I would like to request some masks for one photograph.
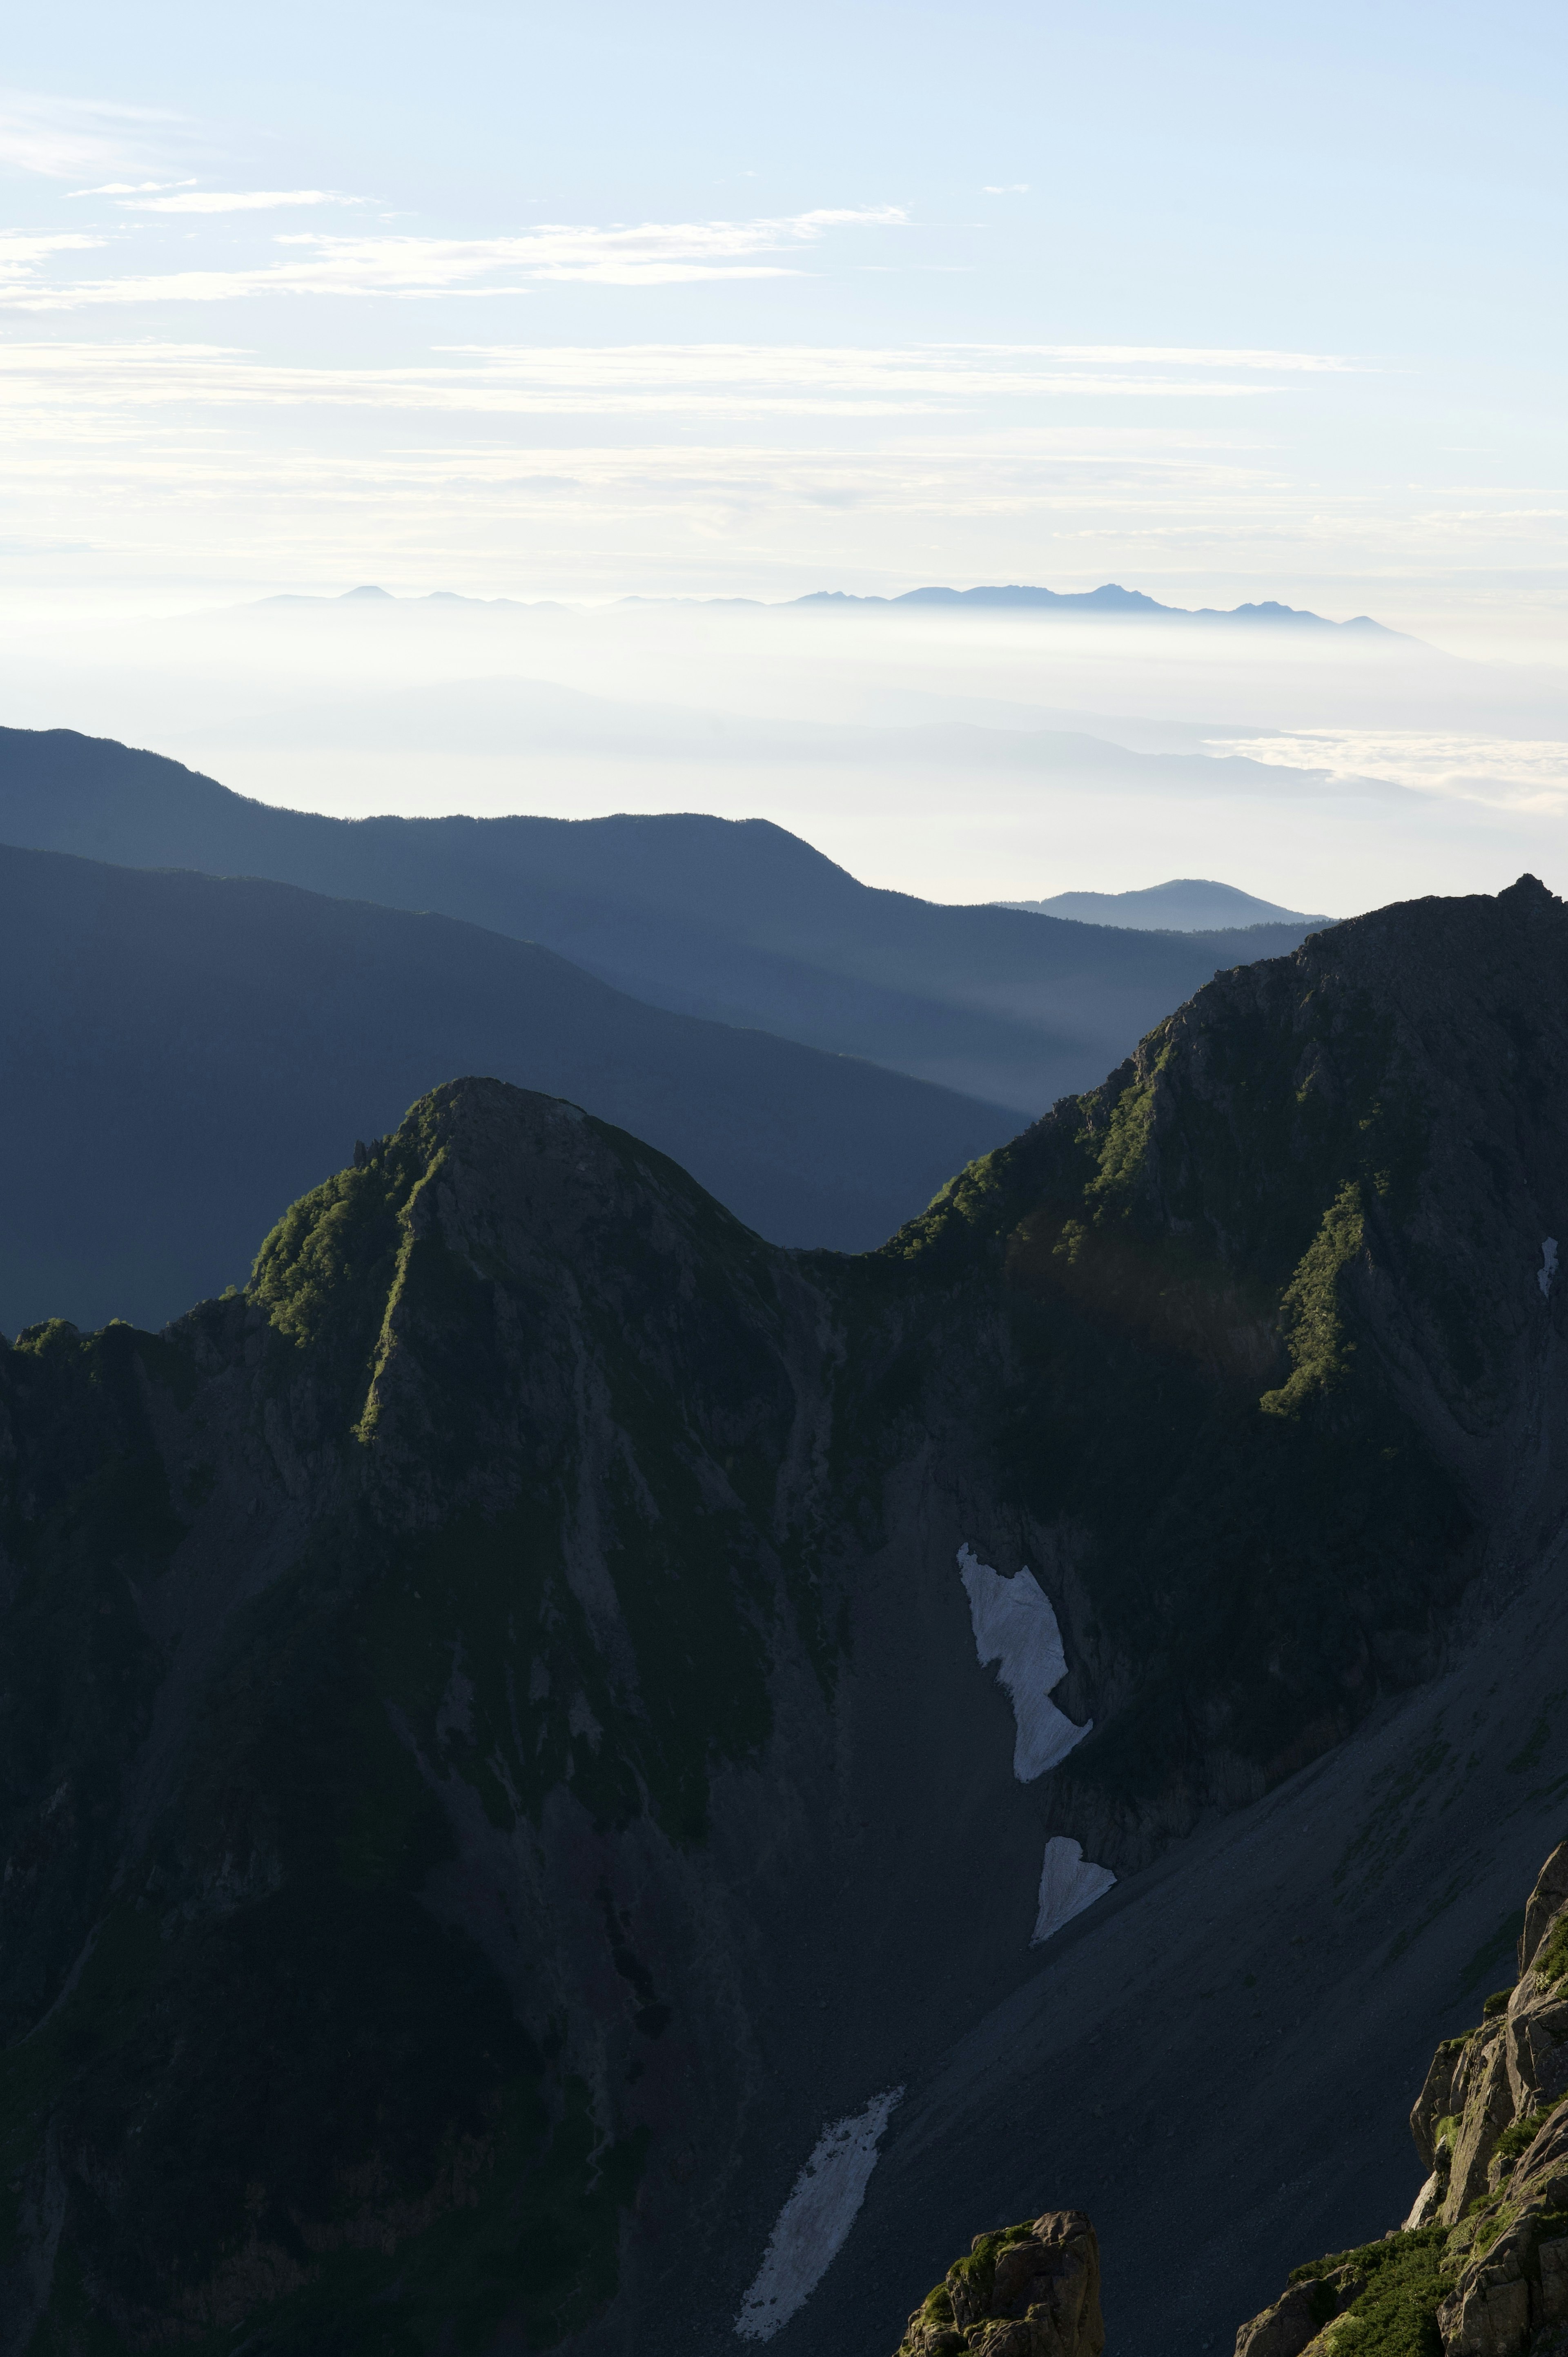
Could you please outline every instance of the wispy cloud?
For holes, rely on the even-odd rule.
[[[1187,604],[1286,591],[1336,551],[1340,589],[1292,598],[1324,609],[1400,614],[1412,582],[1548,578],[1561,554],[1562,523],[1545,488],[1452,497],[1397,480],[1334,490],[1298,455],[1296,431],[1276,432],[1263,401],[1192,398],[1203,384],[1290,390],[1334,408],[1357,391],[1352,375],[1263,374],[1247,351],[1165,363],[1124,347],[1116,365],[1064,364],[1056,348],[952,344],[897,349],[668,345],[415,352],[404,367],[301,366],[211,339],[144,340],[102,330],[69,339],[0,339],[0,492],[13,541],[113,544],[90,563],[118,585],[133,553],[145,577],[295,580],[349,576],[503,588],[515,595],[597,596],[677,580],[707,591],[909,584],[935,578],[1044,580],[1066,587],[1121,577]],[[1078,399],[1086,383],[1179,387],[1183,398]]]
[[[59,252],[95,248],[104,241],[87,233],[60,232],[34,234],[13,231],[0,231],[0,304],[7,300],[13,285],[26,287],[33,279],[40,264]]]
[[[161,190],[194,187],[194,179],[187,179],[177,181],[108,182],[99,186],[68,191],[68,198],[71,199],[102,196],[120,198],[139,196]]]
[[[175,125],[177,118],[156,111],[113,102],[0,90],[0,166],[50,178],[80,179],[87,173],[154,163],[153,150]]]
[[[325,204],[359,204],[365,200],[336,190],[306,189],[259,191],[220,191],[191,188],[183,193],[144,198],[141,191],[101,191],[120,195],[129,210],[172,214],[217,214]]]
[[[1345,371],[1353,363],[1333,354],[961,344],[882,348],[744,344],[542,347],[465,345],[439,348],[421,362],[392,368],[314,367],[264,361],[236,348],[203,343],[60,342],[0,345],[0,401],[52,404],[64,392],[78,410],[100,400],[123,408],[168,405],[351,408],[494,416],[621,414],[958,417],[1040,401],[1233,402],[1265,396],[1303,371]]]
[[[629,286],[790,274],[798,265],[789,259],[839,228],[898,227],[908,219],[901,208],[820,209],[789,217],[738,221],[594,225],[545,224],[519,234],[471,240],[303,231],[276,237],[274,243],[291,249],[285,259],[249,268],[187,271],[73,281],[39,275],[30,287],[7,289],[4,298],[11,307],[43,312],[102,305],[217,301],[283,294],[425,297],[458,294],[498,295],[523,291],[530,283],[573,282]],[[162,210],[186,211],[202,209],[172,199]]]

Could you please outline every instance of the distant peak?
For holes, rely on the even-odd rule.
[[[1043,899],[1002,904],[1045,916],[1139,931],[1228,931],[1262,924],[1291,924],[1313,930],[1336,921],[1326,915],[1297,910],[1262,899],[1215,878],[1172,878],[1159,885],[1118,892],[1069,891]]]
[[[392,594],[375,585],[361,585],[343,594],[343,600],[375,598],[391,601]]]

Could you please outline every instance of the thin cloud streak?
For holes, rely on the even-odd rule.
[[[112,182],[94,187],[67,191],[68,200],[103,196],[119,198],[141,196],[158,191],[194,187],[194,180],[188,178],[177,181]]]
[[[1259,379],[1256,355],[1205,352],[1206,373],[1180,376],[1137,350],[1097,353],[1116,367],[1086,364],[1053,347],[953,345],[891,349],[751,345],[567,347],[441,346],[425,364],[391,369],[316,368],[261,361],[239,348],[197,343],[117,344],[61,341],[0,347],[0,398],[12,404],[35,397],[50,405],[67,385],[73,404],[91,400],[96,391],[118,408],[188,403],[204,406],[311,406],[500,415],[602,414],[781,414],[880,417],[959,415],[991,402],[1041,399],[1254,400],[1280,390]],[[1286,355],[1288,367],[1316,356]],[[1214,372],[1230,364],[1236,378]]]
[[[124,209],[154,213],[208,215],[325,204],[360,204],[366,199],[336,190],[301,189],[280,191],[215,191],[193,189],[187,193],[145,199],[134,191],[102,191],[121,195]]]
[[[278,235],[273,242],[292,249],[286,260],[247,269],[188,271],[84,281],[56,281],[5,290],[9,307],[37,312],[162,301],[215,301],[287,294],[414,298],[458,294],[492,296],[525,292],[527,282],[578,282],[627,285],[792,274],[793,264],[752,259],[815,245],[829,231],[849,227],[897,227],[908,221],[902,208],[819,209],[791,217],[751,221],[599,226],[549,224],[515,235],[469,240],[304,231]]]

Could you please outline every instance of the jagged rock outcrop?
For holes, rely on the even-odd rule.
[[[1124,1877],[1199,1821],[1275,1786],[1437,1662],[1463,1595],[1482,1617],[1563,1521],[1568,1475],[1542,1440],[1568,1412],[1555,1239],[1568,1240],[1568,911],[1528,880],[1499,897],[1384,910],[1212,984],[1105,1083],[967,1171],[882,1251],[854,1259],[770,1248],[655,1152],[569,1106],[483,1080],[447,1083],[282,1219],[245,1289],[151,1335],[38,1326],[0,1351],[0,2171],[14,2214],[0,2239],[0,2357],[69,2342],[81,2316],[130,2350],[242,2327],[255,2357],[357,2350],[341,2319],[370,2317],[384,2345],[553,2346],[597,2330],[599,2350],[675,2352],[694,2282],[728,2334],[789,2188],[829,2123],[852,2124],[1026,1975],[1049,1843]],[[1007,1581],[1029,1566],[1072,1749],[1021,1782],[1012,1705],[978,1653],[960,1551]],[[1551,2057],[1528,2022],[1466,2049],[1448,2187],[1495,2164],[1503,2087],[1547,2088]]]
[[[1355,2252],[1298,2268],[1284,2297],[1238,2332],[1236,2357],[1331,2357],[1338,2348],[1382,2346],[1370,2333],[1374,2322],[1401,2349],[1440,2344],[1444,2357],[1528,2357],[1568,2345],[1568,1847],[1566,1842],[1548,1857],[1527,1906],[1514,1987],[1489,1999],[1480,2025],[1439,2047],[1410,2121],[1417,2151],[1431,2171],[1403,2227]],[[1340,2317],[1357,2320],[1347,2339]]]
[[[970,2255],[957,2261],[913,2315],[895,2357],[1100,2357],[1105,2343],[1098,2244],[1091,2223],[1081,2211],[1047,2212],[1032,2222],[974,2236]]]

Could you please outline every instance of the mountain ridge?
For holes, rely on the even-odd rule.
[[[1144,593],[1108,582],[1090,591],[1064,592],[1027,585],[978,586],[964,589],[935,585],[891,594],[820,590],[776,602],[741,596],[712,597],[628,596],[616,601],[622,605],[710,605],[774,610],[839,606],[1001,608],[1125,618],[1158,618],[1276,629],[1282,626],[1353,631],[1402,640],[1407,636],[1362,615],[1339,623],[1274,599],[1243,603],[1231,609],[1167,606]],[[560,600],[475,597],[447,590],[414,593],[403,599],[372,584],[337,593],[282,593],[254,602],[260,606],[362,603],[371,601],[463,604],[511,607],[523,610],[559,607]]]
[[[747,1232],[664,1157],[574,1107],[485,1080],[448,1082],[277,1223],[243,1295],[201,1306],[157,1337],[37,1326],[0,1355],[0,1747],[4,2158],[18,2207],[0,2349],[70,2330],[73,2299],[134,2341],[159,2317],[289,2355],[473,2340],[699,2357],[728,2346],[780,2203],[825,2131],[904,2088],[827,2301],[810,2282],[779,2353],[895,2345],[932,2214],[1036,2215],[1069,2134],[1134,2350],[1174,2353],[1169,2318],[1247,2312],[1241,2295],[1121,2268],[1145,2190],[1093,2112],[1191,2099],[1210,1910],[1263,1947],[1283,2006],[1312,2000],[1262,1892],[1308,1869],[1327,1984],[1392,1975],[1351,2018],[1426,2034],[1381,1897],[1439,1844],[1451,1861],[1494,1826],[1506,1755],[1477,1733],[1407,1782],[1428,1680],[1457,1663],[1456,1722],[1518,1738],[1516,1698],[1484,1695],[1561,1538],[1568,1471],[1542,1442],[1560,1413],[1563,1300],[1541,1246],[1568,1225],[1568,910],[1529,878],[1501,896],[1381,910],[1208,985],[1103,1083],[967,1170],[875,1254],[784,1254]],[[964,1560],[1052,1618],[1069,1750],[1020,1781],[1016,1706],[989,1664]],[[1119,1877],[1109,1895],[1032,1949],[1056,1842]],[[1475,1947],[1495,1876],[1554,1801],[1530,1804],[1423,1936]],[[1188,2192],[1219,2202],[1239,2128],[1225,2114],[1184,2130]],[[1283,2157],[1318,2113],[1299,2056],[1255,2128]],[[1264,2188],[1247,2210],[1241,2280],[1278,2272]],[[1292,2212],[1334,2239],[1335,2160],[1354,2121]],[[1562,1630],[1529,1624],[1529,1677],[1562,1683]],[[1325,1830],[1283,1840],[1320,1793]]]
[[[1160,937],[1072,924],[993,907],[953,908],[863,885],[805,842],[766,820],[725,821],[694,814],[569,821],[532,817],[345,820],[255,802],[161,757],[66,732],[0,731],[0,840],[136,866],[169,866],[260,877],[405,909],[431,909],[541,943],[617,988],[672,1013],[769,1031],[831,1053],[850,1053],[1032,1117],[1066,1090],[1090,1085],[1144,1031],[1236,952],[1230,937]],[[1300,932],[1291,928],[1242,944],[1249,956],[1293,946]]]
[[[61,1313],[91,1327],[115,1314],[156,1326],[195,1297],[243,1279],[272,1214],[341,1162],[353,1140],[396,1127],[409,1103],[454,1070],[478,1070],[582,1101],[678,1155],[749,1225],[784,1243],[869,1247],[930,1198],[954,1166],[1012,1133],[1016,1116],[879,1067],[648,1006],[539,947],[452,919],[316,896],[292,885],[117,866],[0,845],[0,1071],[15,1135],[0,1179],[0,1329]]]

